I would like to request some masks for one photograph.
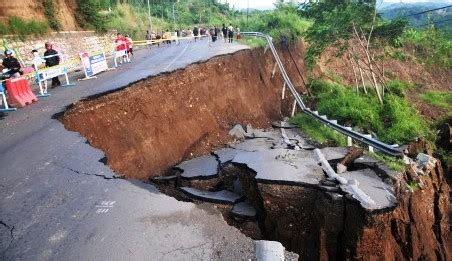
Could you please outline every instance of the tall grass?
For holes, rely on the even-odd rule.
[[[450,40],[450,33],[429,26],[428,28],[423,30],[407,29],[399,39],[400,43],[412,51],[414,56],[418,57],[420,62],[429,66],[437,66],[448,69],[452,69],[452,43]]]
[[[7,24],[0,26],[0,31],[3,31],[4,35],[8,33],[17,35],[22,39],[29,35],[33,35],[40,36],[44,34],[49,31],[49,27],[47,23],[33,20],[25,20],[19,17],[15,16],[10,16],[7,20]]]
[[[387,143],[394,144],[405,144],[420,136],[425,136],[429,134],[429,129],[427,124],[415,109],[411,107],[404,96],[394,93],[390,93],[385,96],[384,104],[382,106],[376,97],[372,93],[366,94],[359,94],[352,88],[340,84],[327,82],[320,80],[313,80],[309,85],[315,96],[316,108],[321,114],[325,114],[331,119],[336,119],[343,125],[357,127],[360,131],[373,134],[379,139]],[[410,87],[405,87],[397,86],[398,90],[403,89],[407,89]],[[398,82],[389,85],[396,86],[402,84]],[[318,131],[319,133],[324,131]]]

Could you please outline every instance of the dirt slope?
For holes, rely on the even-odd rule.
[[[262,48],[253,51],[247,50],[228,56],[213,58],[208,63],[192,65],[183,70],[141,81],[123,90],[103,96],[97,99],[80,102],[64,114],[63,121],[67,129],[80,132],[93,146],[101,149],[106,153],[109,165],[116,171],[130,178],[144,179],[160,174],[183,159],[207,153],[214,147],[228,143],[230,139],[228,132],[235,124],[251,124],[255,127],[268,127],[272,121],[280,118],[281,114],[288,111],[293,98],[286,98],[284,102],[281,101],[282,81],[279,75],[272,78],[271,73],[274,64],[269,50],[264,56]],[[293,64],[288,64],[289,71],[295,71]],[[295,82],[299,87],[302,82]]]
[[[40,21],[46,21],[46,18],[44,14],[43,0],[19,0],[9,1],[5,0],[1,2],[0,15],[0,22],[6,22],[8,16],[17,16],[26,20],[30,20],[32,19]],[[77,29],[77,25],[75,19],[75,11],[77,7],[76,0],[54,0],[55,9],[57,10],[57,16],[61,23],[65,31],[69,30],[73,30]]]

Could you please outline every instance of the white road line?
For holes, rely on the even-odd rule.
[[[190,43],[191,42],[188,42],[185,47],[180,54],[173,59],[163,70],[164,71],[165,71],[178,59],[184,54],[187,48]]]

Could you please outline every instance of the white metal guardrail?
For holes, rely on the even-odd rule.
[[[279,68],[285,83],[291,92],[295,99],[296,103],[300,107],[302,112],[307,114],[315,119],[319,121],[323,124],[339,132],[348,137],[360,142],[367,144],[371,150],[375,149],[389,155],[396,156],[402,156],[403,152],[399,149],[398,149],[393,145],[389,145],[371,137],[370,135],[366,134],[362,134],[354,130],[350,127],[346,127],[338,124],[336,120],[330,120],[324,115],[319,115],[318,111],[313,111],[306,107],[300,95],[296,90],[287,73],[274,45],[271,37],[265,34],[258,32],[242,32],[241,35],[246,36],[251,36],[263,38],[266,40],[268,45]]]

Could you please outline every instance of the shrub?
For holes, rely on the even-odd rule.
[[[340,84],[326,82],[319,80],[315,80],[310,82],[310,87],[315,96],[315,101],[319,112],[326,115],[331,119],[337,119],[342,125],[357,127],[363,132],[375,134],[382,141],[388,143],[406,143],[417,137],[428,135],[428,127],[414,108],[412,108],[403,96],[404,91],[411,85],[396,81],[389,84],[394,91],[403,94],[400,96],[392,93],[386,94],[383,105],[381,105],[376,97],[370,92],[367,94],[357,94],[354,89]]]
[[[16,16],[12,16],[8,18],[8,26],[7,31],[13,34],[15,34],[22,38],[24,38],[29,35],[40,35],[44,34],[49,30],[48,26],[46,22],[40,22],[32,20],[30,21],[26,21]]]
[[[405,31],[403,35],[399,38],[399,42],[413,51],[413,55],[428,66],[438,66],[447,69],[452,69],[452,42],[447,38],[447,34],[433,26],[423,30],[409,29]]]
[[[60,31],[62,28],[62,26],[60,22],[57,17],[56,12],[53,1],[51,0],[44,0],[43,4],[44,8],[44,13],[49,23],[50,28],[56,31]]]
[[[78,11],[76,18],[78,22],[82,27],[87,28],[91,28],[99,32],[107,32],[108,17],[100,13],[105,1],[100,0],[77,0],[78,7],[77,11]]]
[[[388,86],[390,92],[398,96],[403,97],[406,95],[406,91],[415,87],[414,86],[413,84],[406,83],[399,80],[392,80],[387,83],[387,87]]]

